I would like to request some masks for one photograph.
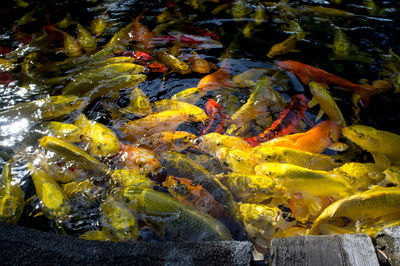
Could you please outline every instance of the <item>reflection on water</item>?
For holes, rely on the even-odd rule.
[[[105,241],[186,241],[250,239],[260,253],[267,254],[270,238],[296,235],[364,232],[372,236],[380,229],[399,224],[398,214],[400,163],[399,111],[400,65],[398,7],[395,1],[274,1],[82,1],[76,0],[57,3],[12,1],[0,8],[0,138],[2,174],[0,182],[0,220],[57,233]]]

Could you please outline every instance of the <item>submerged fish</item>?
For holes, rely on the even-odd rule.
[[[196,241],[230,240],[232,239],[228,229],[222,223],[205,213],[201,212],[181,203],[164,193],[158,192],[151,189],[140,189],[136,187],[128,187],[121,193],[121,197],[128,202],[128,206],[134,209],[139,213],[145,213],[145,222],[151,226],[162,239],[166,236],[170,236],[173,240],[190,241],[198,242]],[[162,223],[159,222],[161,219]]]
[[[189,88],[180,92],[176,94],[171,97],[171,100],[175,100],[184,102],[192,104],[196,104],[196,103],[199,99],[205,95],[206,95],[206,91],[204,91],[200,90],[196,87],[192,88]]]
[[[94,87],[106,80],[124,74],[136,74],[141,72],[145,69],[143,66],[131,63],[115,63],[89,71],[80,73],[75,79],[68,82],[62,90],[62,92],[65,96],[67,94],[82,95]]]
[[[179,152],[185,149],[190,146],[192,146],[194,141],[196,137],[194,134],[189,133],[185,131],[162,131],[164,132],[155,133],[150,136],[141,138],[139,142],[141,146],[148,148],[157,154],[169,150]]]
[[[217,202],[221,204],[226,211],[229,217],[226,217],[226,224],[230,224],[229,228],[237,238],[244,238],[241,225],[241,219],[239,215],[237,206],[230,191],[218,180],[202,166],[195,161],[184,155],[176,152],[168,151],[159,155],[160,161],[167,171],[167,172],[176,176],[183,177],[192,180],[195,184],[199,184],[211,194]]]
[[[8,121],[16,119],[26,118],[32,121],[37,122],[58,117],[72,112],[76,110],[80,107],[83,102],[77,96],[71,95],[59,95],[57,96],[51,96],[38,100],[26,103],[21,103],[14,106],[10,108],[0,112],[0,118]]]
[[[266,163],[256,166],[256,173],[263,176],[276,179],[276,181],[282,184],[286,188],[289,193],[295,193],[299,192],[304,193],[308,193],[314,196],[325,196],[329,197],[334,195],[341,197],[349,195],[353,188],[351,188],[344,178],[340,176],[330,172],[318,170],[313,170],[294,165],[281,163]]]
[[[80,44],[81,45],[83,50],[87,53],[91,53],[95,51],[97,46],[97,43],[95,39],[88,30],[81,25],[82,24],[77,23],[77,31],[78,31],[77,35],[77,39]]]
[[[177,101],[175,100],[164,99],[152,103],[154,112],[160,112],[164,111],[171,110],[181,111],[187,113],[189,121],[196,122],[200,122],[204,123],[207,118],[208,120],[208,117],[204,111],[203,109],[194,105],[184,102]]]
[[[158,173],[161,169],[161,164],[154,153],[149,150],[140,147],[136,147],[132,145],[127,145],[121,144],[121,151],[118,157],[121,164],[130,169],[139,169],[141,174],[154,174]]]
[[[234,196],[242,201],[252,203],[259,203],[270,200],[273,198],[277,198],[281,197],[280,193],[282,188],[272,179],[266,178],[261,175],[250,175],[234,173],[228,174],[221,174],[216,176],[231,192]]]
[[[82,132],[80,128],[73,124],[69,124],[56,121],[49,121],[51,122],[46,122],[42,123],[42,127],[47,131],[48,131],[48,135],[60,138],[66,140],[70,142],[77,142],[81,140]]]
[[[308,234],[316,234],[320,231],[319,226],[328,223],[334,223],[331,221],[340,220],[344,217],[353,221],[354,222],[364,219],[373,219],[371,220],[383,219],[386,217],[394,218],[392,217],[400,218],[400,190],[396,187],[387,188],[375,186],[371,189],[360,193],[355,194],[347,198],[337,201],[326,208],[314,222],[311,228],[308,232]]]
[[[334,158],[330,156],[317,153],[313,153],[309,152],[286,147],[272,146],[257,146],[251,150],[251,156],[253,156],[255,161],[260,164],[262,163],[269,162],[284,163],[291,164],[314,170],[321,170],[328,171],[340,165],[339,163],[336,163]]]
[[[82,133],[82,139],[87,140],[89,152],[94,155],[103,157],[112,156],[116,154],[120,151],[120,146],[118,138],[114,132],[110,129],[102,124],[98,122],[92,121],[86,118],[84,114],[81,114],[74,122],[75,125],[79,127]]]
[[[108,172],[108,167],[104,164],[100,162],[95,158],[88,154],[81,148],[69,142],[55,137],[46,136],[39,139],[39,145],[46,149],[54,152],[67,160],[71,160],[88,170],[92,170],[104,172]]]
[[[184,122],[189,120],[189,115],[186,111],[167,110],[154,114],[150,114],[143,118],[131,121],[122,127],[122,131],[126,134],[122,138],[131,140],[133,141],[142,137],[145,136],[165,131],[175,131],[180,124]]]
[[[148,97],[140,88],[136,87],[137,88],[133,88],[130,94],[129,99],[129,105],[120,111],[127,113],[133,114],[139,116],[144,116],[152,113],[152,109],[150,101]]]
[[[339,108],[336,103],[332,97],[326,89],[325,85],[320,83],[314,82],[309,83],[310,90],[313,96],[313,98],[309,103],[310,108],[313,104],[313,99],[321,106],[321,110],[317,117],[317,121],[322,115],[324,111],[331,120],[337,123],[339,126],[343,127],[347,126],[345,120]]]
[[[260,115],[267,116],[272,112],[281,112],[285,105],[285,102],[281,95],[273,89],[271,81],[267,76],[263,76],[257,80],[254,91],[251,94],[247,101],[236,113],[232,115],[232,120],[231,124],[236,126],[228,128],[227,133],[232,134],[235,128],[239,128],[241,130],[236,131],[235,135],[243,133],[246,124],[255,119]]]
[[[61,187],[50,177],[41,169],[36,168],[36,167],[29,163],[28,166],[31,172],[31,176],[35,187],[36,193],[38,197],[43,205],[42,211],[50,218],[64,218],[64,216],[68,215],[70,211],[70,203],[67,197]]]
[[[196,139],[195,142],[196,148],[215,157],[217,156],[217,151],[221,148],[227,148],[238,149],[243,151],[247,151],[251,149],[251,146],[244,140],[240,137],[227,135],[223,135],[218,133],[208,133]]]
[[[340,87],[354,92],[360,95],[367,103],[370,97],[383,92],[387,89],[383,88],[379,88],[368,85],[356,84],[318,68],[308,65],[302,63],[297,61],[290,60],[278,62],[278,66],[283,69],[291,72],[297,75],[304,84],[309,84],[310,81],[314,81],[319,83],[323,83],[327,85],[332,85]]]
[[[206,212],[212,216],[216,218],[227,216],[226,212],[222,206],[215,200],[211,194],[200,185],[195,183],[189,179],[176,177],[172,176],[168,176],[166,180],[163,184],[173,196],[176,199],[180,202],[190,205],[198,209]]]
[[[292,52],[300,52],[300,50],[296,49],[295,50],[297,40],[297,36],[294,34],[293,34],[283,41],[272,46],[269,51],[267,55],[267,57],[272,58],[277,55],[286,54]]]
[[[101,208],[103,215],[102,223],[102,227],[104,232],[111,241],[127,241],[133,239],[137,239],[139,235],[138,230],[138,224],[132,210],[123,203],[111,196],[110,196],[102,203]]]
[[[371,153],[377,165],[383,168],[390,166],[390,164],[400,164],[400,136],[396,134],[386,131],[378,130],[372,127],[361,125],[355,125],[343,128],[342,133],[344,136],[364,149]]]
[[[305,111],[307,108],[307,100],[303,94],[296,94],[291,97],[289,102],[284,110],[280,112],[280,115],[278,119],[274,121],[274,123],[262,133],[254,137],[244,138],[250,145],[255,146],[259,145],[259,144],[273,139],[280,136],[290,134],[296,132],[299,125],[301,119],[308,121]]]
[[[339,139],[340,133],[340,127],[334,122],[329,120],[321,122],[309,130],[303,133],[298,133],[279,137],[263,143],[259,146],[267,147],[271,146],[275,146],[286,147],[314,153],[321,153],[327,148],[339,150],[340,149],[345,149],[344,145],[336,141]]]
[[[25,203],[24,198],[25,195],[19,184],[13,180],[11,165],[12,161],[10,161],[5,164],[1,173],[0,180],[0,221],[15,224],[17,223],[23,211]]]

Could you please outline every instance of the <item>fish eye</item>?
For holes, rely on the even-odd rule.
[[[264,171],[264,175],[267,176],[271,176],[271,172],[269,171]]]
[[[358,138],[363,138],[366,136],[362,133],[357,133]]]
[[[176,191],[177,193],[182,195],[186,195],[188,194],[186,185],[182,184],[180,184],[180,185],[176,187]]]
[[[265,160],[270,160],[271,158],[271,156],[270,155],[266,155],[264,156]]]

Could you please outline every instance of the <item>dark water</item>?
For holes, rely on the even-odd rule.
[[[265,68],[272,73],[282,72],[275,63],[285,60],[294,60],[320,68],[356,83],[364,82],[371,83],[376,80],[386,80],[392,87],[384,93],[372,97],[368,107],[361,108],[359,115],[354,114],[351,98],[352,93],[333,87],[330,91],[342,112],[348,125],[361,124],[400,134],[400,95],[394,92],[399,86],[400,53],[399,23],[400,5],[394,1],[376,1],[377,8],[371,6],[372,1],[343,1],[339,4],[334,1],[273,1],[269,2],[249,1],[143,1],[77,1],[26,1],[27,7],[17,1],[8,1],[0,7],[0,44],[2,58],[7,58],[7,53],[20,47],[41,35],[43,27],[58,23],[68,15],[75,21],[88,28],[93,19],[106,11],[109,17],[105,33],[97,38],[97,49],[101,49],[117,31],[128,24],[144,10],[140,23],[151,30],[161,24],[156,18],[167,9],[173,18],[169,22],[181,18],[181,22],[173,24],[158,35],[164,36],[177,31],[184,34],[201,35],[207,32],[214,33],[220,44],[207,49],[191,44],[183,44],[180,49],[186,61],[189,53],[194,50],[200,55],[220,68],[226,65],[231,77],[253,68]],[[45,84],[49,79],[70,74],[67,70],[48,72],[37,71],[37,67],[44,66],[67,59],[60,36],[55,35],[54,39],[46,43],[36,52],[37,56],[32,62],[27,63],[29,52],[13,60],[14,70],[0,72],[0,111],[6,111],[17,104],[59,94],[66,83],[58,82],[52,85]],[[27,169],[15,166],[13,172],[22,184],[28,202],[18,223],[42,230],[48,230],[78,236],[86,231],[101,228],[101,214],[98,209],[102,201],[101,197],[87,206],[83,199],[72,199],[72,215],[60,225],[40,214],[40,204]],[[139,86],[152,102],[162,99],[168,99],[177,93],[196,86],[206,74],[194,73],[183,75],[176,72],[152,72],[151,68],[146,70],[147,80]],[[0,154],[2,166],[22,148],[37,146],[37,139],[41,136],[37,129],[42,121],[16,120],[11,127],[8,118],[1,121],[0,144]],[[107,101],[117,109],[126,107],[129,102],[127,91],[121,90],[119,99],[97,98],[81,111],[90,119],[113,128],[113,116],[103,103]],[[227,111],[231,107],[236,110],[245,103],[251,91],[245,88],[234,92],[210,91],[195,104],[204,109],[208,99],[216,99]],[[295,33],[289,26],[295,21],[305,33],[305,38],[296,42],[297,52],[284,53],[269,59],[266,55],[270,48]],[[302,84],[295,75],[283,72],[280,79],[287,89],[280,87],[282,96],[287,101],[292,94],[301,93],[311,100],[312,96],[306,85]],[[333,53],[334,32],[338,27],[343,31],[353,47],[349,56],[339,57]],[[199,135],[203,128],[199,123],[183,123],[178,129]],[[159,242],[159,236],[141,224],[143,229],[140,234],[142,239]],[[72,112],[53,120],[73,123],[77,114]],[[257,26],[254,18],[258,6],[262,7],[265,14]],[[77,34],[76,23],[61,29],[73,36]],[[320,108],[316,107],[307,110],[306,116],[313,120]],[[337,12],[346,10],[348,14],[333,14],[334,10],[316,11],[315,7],[335,8]],[[135,50],[135,40],[122,49],[126,54]],[[155,50],[173,47],[170,43],[156,44]],[[27,76],[23,71],[23,66],[29,66],[35,76]],[[363,161],[371,160],[370,154],[362,153]],[[234,94],[236,101],[230,103],[225,99]],[[30,13],[32,18],[25,21],[20,19]],[[244,29],[250,26],[249,35],[245,36]],[[111,159],[105,163],[114,166]],[[164,240],[169,240],[167,235]]]

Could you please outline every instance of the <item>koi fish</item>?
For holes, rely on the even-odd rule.
[[[188,59],[191,67],[192,71],[200,73],[209,73],[212,69],[216,68],[216,65],[202,58],[193,50],[192,50]]]
[[[128,187],[121,193],[124,200],[130,208],[146,215],[145,223],[152,227],[155,232],[162,238],[167,235],[175,240],[188,241],[201,241],[232,240],[229,230],[219,221],[206,213],[202,212],[183,204],[163,193],[147,188]],[[160,219],[165,222],[160,227]]]
[[[207,114],[210,118],[209,122],[207,126],[203,131],[201,135],[203,135],[207,133],[210,129],[214,123],[214,121],[220,121],[216,126],[214,132],[219,133],[223,133],[225,120],[231,120],[231,119],[228,115],[224,114],[222,107],[215,100],[211,99],[209,99],[206,105],[206,108]]]
[[[107,237],[113,241],[127,241],[131,239],[137,239],[139,235],[138,230],[138,223],[131,209],[123,203],[119,201],[111,196],[110,196],[102,203],[101,208],[103,215],[102,223],[103,227],[103,230]]]
[[[212,73],[207,75],[200,80],[197,86],[198,89],[204,91],[209,91],[218,89],[222,87],[232,88],[234,85],[230,78],[230,74],[228,69],[226,66],[222,66],[221,68],[216,71]]]
[[[326,208],[314,222],[307,234],[317,234],[320,230],[320,226],[327,223],[331,223],[336,220],[341,220],[345,217],[355,222],[356,222],[362,219],[371,219],[373,220],[386,217],[396,218],[398,219],[400,212],[399,205],[400,207],[400,190],[396,187],[383,188],[385,187],[374,186],[372,189],[359,193],[353,195],[347,198],[337,201]]]
[[[343,136],[349,139],[357,145],[371,153],[373,157],[376,164],[381,167],[384,168],[388,167],[392,164],[400,164],[400,156],[399,152],[400,146],[400,136],[396,134],[386,131],[378,130],[372,127],[360,125],[355,125],[353,126],[345,127],[342,131]]]
[[[134,40],[144,45],[144,47],[149,49],[154,47],[154,44],[152,40],[153,36],[153,33],[145,26],[139,22],[144,13],[144,9],[135,19],[133,22],[132,27],[132,32],[130,33],[130,37]]]
[[[372,86],[368,85],[356,84],[349,81],[340,77],[323,70],[297,61],[291,60],[287,60],[285,61],[280,61],[278,64],[279,67],[283,69],[291,72],[297,75],[304,84],[309,84],[310,81],[314,81],[319,83],[323,83],[327,85],[332,85],[340,87],[354,92],[360,95],[363,101],[365,106],[368,105],[369,98],[374,95],[381,93],[387,89],[385,88],[379,88]]]
[[[182,27],[195,32],[203,36],[206,36],[211,38],[215,40],[220,40],[220,36],[212,32],[199,28],[191,26],[184,24],[183,23]]]
[[[146,148],[135,147],[131,145],[127,145],[121,144],[121,152],[119,155],[120,162],[126,167],[130,169],[140,169],[140,173],[145,174],[158,172],[161,168],[161,164],[154,153],[149,150],[145,149]]]
[[[303,94],[297,94],[293,96],[292,95],[291,100],[286,109],[282,111],[279,118],[269,128],[259,135],[249,138],[244,139],[253,147],[279,136],[291,134],[297,130],[300,119],[304,119],[312,125],[313,123],[309,121],[305,114],[305,110],[308,109],[307,100]]]
[[[150,149],[155,153],[159,153],[165,151],[170,150],[179,152],[190,146],[196,137],[194,134],[189,133],[185,131],[173,131],[175,132],[167,131],[156,133],[150,136],[141,138],[140,141],[140,145]]]
[[[268,51],[267,57],[272,58],[277,55],[286,54],[292,52],[300,52],[300,50],[296,49],[295,50],[297,37],[296,35],[292,35],[280,43],[275,44],[271,47],[269,53]]]
[[[279,137],[263,143],[261,145],[266,147],[271,146],[278,146],[285,147],[316,153],[321,153],[327,148],[339,150],[345,150],[345,145],[337,142],[340,135],[341,127],[335,122],[329,120],[321,122],[306,132],[302,133],[298,133],[290,135]]]
[[[163,184],[173,196],[176,199],[181,202],[194,207],[200,210],[203,210],[215,218],[219,218],[227,215],[224,209],[221,204],[216,201],[211,194],[200,185],[195,183],[189,179],[169,176]]]
[[[15,224],[17,223],[23,211],[24,207],[24,193],[18,183],[16,184],[11,172],[11,165],[12,161],[10,161],[5,164],[0,176],[0,221]]]
[[[268,117],[271,112],[275,113],[283,110],[286,104],[285,100],[283,98],[278,92],[274,90],[272,84],[271,79],[266,76],[263,76],[257,80],[253,91],[249,97],[244,105],[232,115],[232,125],[228,128],[227,133],[230,134],[240,135],[244,133],[248,127],[250,121],[257,119],[257,117]]]
[[[128,139],[132,141],[139,139],[144,136],[153,134],[158,133],[164,131],[175,131],[180,124],[183,123],[189,119],[189,114],[184,111],[167,110],[159,113],[154,114],[150,114],[143,118],[134,120],[129,122],[123,126],[119,126],[126,136],[121,136],[121,138]],[[118,127],[118,125],[115,126]]]

